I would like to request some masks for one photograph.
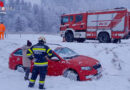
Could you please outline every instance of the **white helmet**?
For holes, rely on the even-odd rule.
[[[46,41],[45,37],[41,36],[38,38],[38,42],[39,41],[46,43]]]

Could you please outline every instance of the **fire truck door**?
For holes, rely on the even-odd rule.
[[[87,20],[87,38],[96,38],[97,24],[98,24],[97,19],[98,21],[98,15],[88,15]]]
[[[69,16],[63,16],[61,19],[62,30],[64,30],[68,28],[69,26]]]

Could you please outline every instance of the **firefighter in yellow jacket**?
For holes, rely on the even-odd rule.
[[[52,56],[52,51],[46,44],[45,46],[46,41],[44,37],[39,37],[38,39],[38,43],[34,45],[29,49],[28,48],[27,55],[30,60],[34,59],[34,66],[32,71],[32,75],[29,83],[29,87],[33,87],[35,83],[36,79],[39,73],[40,80],[39,81],[39,89],[44,89],[44,85],[46,73],[47,73],[48,62],[47,58]]]
[[[6,26],[2,23],[4,22],[0,22],[0,39],[4,39],[5,27]]]

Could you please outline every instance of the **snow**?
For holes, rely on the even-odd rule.
[[[52,76],[48,76],[46,77],[45,86],[47,89],[48,90],[93,90],[130,90],[130,43],[130,39],[128,40],[121,40],[123,41],[119,44],[107,43],[98,43],[98,41],[88,40],[87,40],[83,43],[71,42],[73,43],[63,42],[62,43],[62,38],[58,35],[44,35],[46,38],[48,43],[52,43],[59,44],[63,46],[68,47],[77,52],[80,54],[92,57],[98,60],[99,60],[103,67],[103,71],[102,74],[103,74],[102,78],[98,79],[99,80],[85,81],[72,81],[68,79],[61,76],[56,76],[58,77]],[[24,78],[24,73],[18,72],[19,71],[10,70],[8,67],[8,61],[10,53],[17,48],[18,48],[26,44],[26,40],[28,40],[32,41],[33,44],[37,43],[37,38],[42,35],[38,34],[37,35],[31,34],[21,34],[23,35],[17,34],[8,34],[5,39],[6,40],[0,40],[0,62],[1,60],[0,67],[0,90],[38,90],[38,78],[34,88],[28,88],[28,81],[24,81],[23,76]],[[57,47],[54,45],[50,45],[51,48]]]

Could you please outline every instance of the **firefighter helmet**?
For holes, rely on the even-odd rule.
[[[40,42],[42,42],[46,43],[46,41],[45,37],[41,36],[38,38],[39,43]]]

